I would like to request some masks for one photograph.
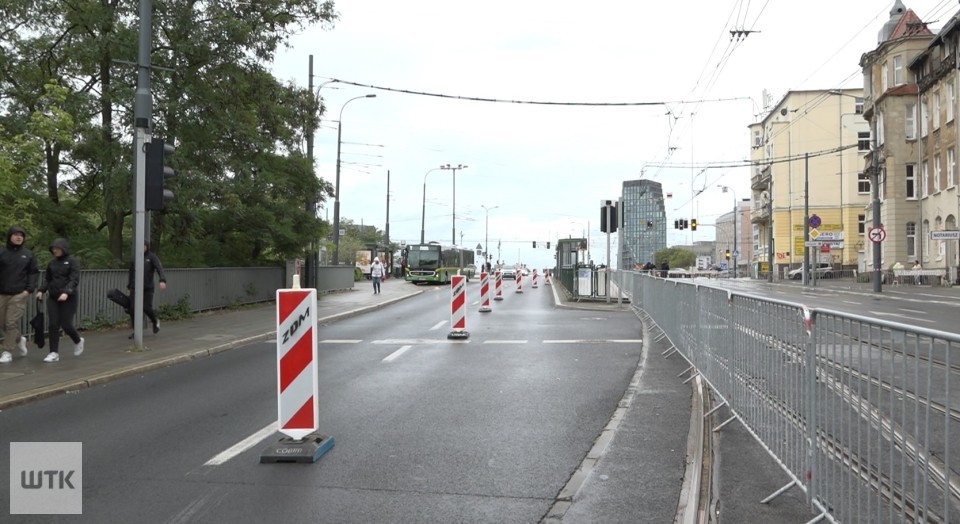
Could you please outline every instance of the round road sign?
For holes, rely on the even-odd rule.
[[[871,241],[875,243],[879,243],[883,242],[886,238],[886,231],[881,227],[873,227],[868,230],[868,237]]]

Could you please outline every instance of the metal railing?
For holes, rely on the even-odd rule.
[[[793,480],[765,500],[769,500],[793,486],[802,487],[819,518],[845,522],[960,522],[960,339],[958,335],[729,291],[684,281],[670,281],[629,273],[618,275],[634,306],[645,311],[674,345],[666,354],[677,351],[690,363],[690,372],[703,376],[732,415],[714,430],[738,419]]]

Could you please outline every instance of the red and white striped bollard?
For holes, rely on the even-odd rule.
[[[469,333],[466,331],[465,310],[466,301],[465,292],[465,286],[466,278],[462,275],[453,275],[451,279],[451,330],[448,335],[448,339],[464,339],[469,337]]]

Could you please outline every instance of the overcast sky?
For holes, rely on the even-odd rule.
[[[535,268],[553,266],[552,252],[542,247],[547,241],[589,235],[594,262],[606,262],[606,240],[599,230],[600,201],[619,198],[623,181],[642,177],[661,182],[673,198],[667,201],[668,245],[690,243],[692,233],[672,230],[673,219],[697,217],[701,225],[692,240],[713,240],[715,218],[733,209],[733,197],[715,186],[730,185],[738,198],[750,198],[748,169],[695,169],[688,164],[749,159],[748,127],[761,115],[765,90],[774,104],[789,90],[862,87],[859,59],[873,48],[894,2],[867,0],[785,2],[765,0],[612,0],[590,3],[556,0],[463,2],[448,0],[338,0],[340,19],[332,29],[311,28],[292,39],[292,48],[278,55],[273,71],[282,79],[308,85],[308,55],[314,55],[315,87],[331,78],[375,87],[328,83],[319,91],[328,109],[314,143],[318,175],[333,183],[335,176],[338,120],[342,109],[341,217],[385,228],[388,169],[390,173],[389,233],[393,241],[419,242],[426,177],[425,239],[451,243],[454,208],[452,171],[430,170],[445,164],[470,166],[456,173],[456,242],[472,248],[489,238],[490,253],[507,263],[524,262]],[[904,3],[937,31],[960,7],[952,0],[911,0]],[[329,202],[325,215],[333,221],[333,202]],[[344,102],[372,92],[378,97]],[[490,102],[445,97],[496,99]],[[693,200],[691,188],[704,191]],[[558,103],[548,105],[508,101]]]

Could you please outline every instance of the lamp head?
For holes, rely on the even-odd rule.
[[[365,98],[375,98],[378,96],[375,94],[369,94],[365,95]]]

